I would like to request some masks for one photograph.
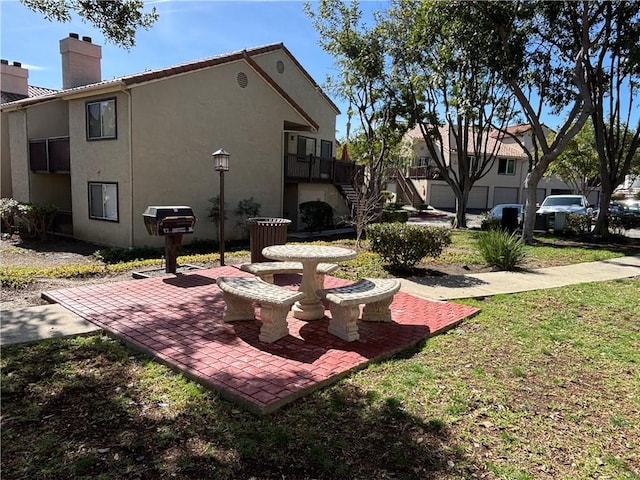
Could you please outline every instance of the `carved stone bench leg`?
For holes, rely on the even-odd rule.
[[[346,341],[354,341],[359,340],[359,336],[357,322],[360,312],[358,305],[352,306],[340,306],[336,304],[330,303],[331,318],[329,323],[328,332]]]
[[[251,320],[255,319],[254,310],[252,302],[227,292],[223,292],[223,296],[226,304],[224,311],[223,318],[223,322],[231,322],[245,320]]]
[[[289,334],[287,319],[287,315],[290,309],[290,306],[276,306],[265,304],[261,305],[260,315],[262,324],[259,336],[259,340],[266,343],[272,343]]]
[[[274,282],[274,275],[272,274],[267,274],[260,274],[259,277],[262,280],[267,283],[273,284]]]
[[[365,321],[386,322],[390,322],[392,321],[390,308],[389,307],[393,300],[393,296],[389,297],[389,298],[381,300],[377,302],[370,303],[365,305],[363,309],[362,320]]]

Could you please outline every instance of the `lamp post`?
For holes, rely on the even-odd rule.
[[[219,172],[220,176],[219,212],[219,239],[220,261],[220,265],[224,267],[224,249],[225,245],[224,226],[224,172],[229,170],[229,160],[230,154],[223,149],[220,149],[212,154],[214,161],[214,169]]]

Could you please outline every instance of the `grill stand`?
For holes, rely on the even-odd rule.
[[[178,234],[169,234],[165,236],[165,272],[168,273],[175,274],[177,270],[177,247],[182,244],[183,233]]]

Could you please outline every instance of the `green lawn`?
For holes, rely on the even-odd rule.
[[[113,339],[99,335],[2,348],[2,372],[2,479],[11,479],[373,479],[640,479],[640,315],[638,311],[640,277],[631,279],[463,301],[481,309],[481,313],[457,327],[387,361],[369,366],[268,416],[259,418]],[[611,258],[638,251],[621,245],[582,245],[548,237],[528,249],[529,261],[542,265],[564,264]],[[454,232],[452,245],[437,262],[471,263],[477,259],[473,232]],[[343,269],[347,276],[388,275],[379,257],[365,250]],[[10,265],[3,273],[12,278]]]
[[[457,328],[395,358],[360,371],[269,416],[258,418],[112,339],[96,336],[4,348],[2,352],[2,478],[155,479],[245,479],[358,478],[367,479],[482,478],[525,479],[640,478],[640,319],[637,307],[639,278],[467,301],[482,312]]]

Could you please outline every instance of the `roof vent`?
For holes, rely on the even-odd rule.
[[[0,64],[8,65],[9,64],[8,60],[4,59],[0,59]]]
[[[69,37],[77,39],[79,39],[79,35],[76,33],[71,33],[70,32]]]
[[[276,68],[278,73],[282,74],[284,72],[285,68],[284,63],[280,60],[278,60],[276,64]]]
[[[88,36],[83,36],[82,39],[84,41],[90,43],[92,42],[92,38]]]
[[[21,62],[14,61],[13,64],[13,66],[20,67],[22,66]]]
[[[248,79],[247,75],[243,72],[239,72],[237,75],[237,79],[238,85],[242,88],[246,88],[248,85]]]

